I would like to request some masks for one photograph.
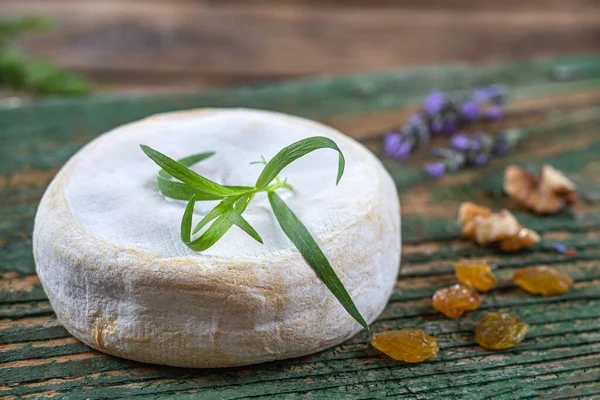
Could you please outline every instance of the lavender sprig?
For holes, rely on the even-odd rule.
[[[432,155],[442,159],[440,161],[424,165],[424,170],[433,177],[438,178],[442,177],[446,172],[454,172],[469,166],[478,167],[486,164],[495,156],[500,156],[513,149],[522,137],[521,131],[515,129],[500,132],[494,136],[489,135],[479,132],[471,134],[459,133],[452,136],[450,141],[452,148],[436,148],[432,150]],[[444,165],[444,169],[439,166],[440,163]]]
[[[401,160],[407,157],[414,149],[428,145],[431,135],[439,134],[452,135],[457,133],[461,127],[469,123],[476,122],[482,119],[493,121],[503,116],[503,106],[508,100],[508,88],[504,85],[497,84],[475,89],[474,91],[449,94],[439,91],[433,91],[423,101],[421,110],[412,116],[400,130],[387,134],[384,140],[384,152],[394,159]],[[483,158],[478,156],[478,163],[482,162]]]

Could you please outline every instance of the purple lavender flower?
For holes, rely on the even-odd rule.
[[[488,160],[489,162],[489,157],[488,155],[484,153],[480,153],[475,156],[474,163],[477,166],[481,166],[487,164]]]
[[[459,122],[458,115],[453,112],[447,112],[442,115],[439,114],[430,118],[430,129],[432,133],[453,134],[458,130],[458,124]]]
[[[401,142],[392,155],[393,158],[399,159],[403,159],[407,157],[411,152],[413,147],[411,143],[407,141],[402,141],[404,142]]]
[[[485,87],[483,88],[477,88],[473,90],[473,96],[476,102],[481,103],[485,103],[489,101],[490,95],[489,89]]]
[[[460,133],[453,135],[451,139],[451,145],[454,149],[463,151],[471,148],[473,144],[472,140],[471,140],[467,134],[463,133]]]
[[[473,144],[471,148],[473,150],[486,153],[490,152],[493,146],[494,142],[493,138],[489,135],[481,132],[475,132],[472,136],[472,140]]]
[[[443,124],[442,129],[442,133],[450,135],[458,131],[458,125],[457,121],[450,120],[446,120]]]
[[[466,102],[461,105],[461,115],[465,120],[470,121],[476,121],[479,116],[479,104],[475,101],[471,100]]]
[[[479,103],[491,103],[496,105],[500,105],[508,103],[509,92],[507,86],[503,84],[494,84],[486,87],[477,88],[473,90],[473,96],[475,100]]]
[[[389,154],[390,153],[394,151],[402,140],[402,136],[400,133],[396,132],[390,132],[385,135],[384,140],[384,151]]]
[[[432,162],[434,163],[429,163],[425,165],[424,170],[431,176],[435,178],[440,178],[444,176],[446,167],[444,163],[442,162]]]
[[[487,91],[489,96],[489,100],[492,104],[499,105],[507,104],[509,96],[509,91],[507,86],[503,84],[496,84],[488,86]]]
[[[493,105],[486,108],[484,115],[485,114],[485,119],[492,121],[494,121],[498,119],[503,115],[504,111],[503,107],[498,105]]]
[[[441,110],[444,103],[444,94],[439,91],[432,91],[425,99],[423,103],[423,108],[427,114],[432,115],[437,113]]]
[[[429,129],[426,123],[423,118],[423,114],[414,114],[407,122],[402,129],[402,133],[406,139],[412,143],[414,143],[414,147],[419,147],[427,145],[429,141],[430,134]]]
[[[384,149],[385,153],[392,157],[396,159],[402,159],[409,155],[412,150],[412,146],[410,142],[405,141],[402,134],[395,132],[391,132],[386,135],[384,139]]]
[[[438,116],[433,116],[429,121],[429,129],[432,134],[438,134],[442,132],[443,131],[444,123],[443,119]]]
[[[521,139],[522,135],[521,131],[517,129],[511,129],[509,130],[503,131],[497,134],[494,141],[493,149],[493,153],[498,156],[502,156],[506,155],[509,151],[516,147]]]

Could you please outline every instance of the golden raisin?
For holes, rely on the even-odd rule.
[[[500,241],[500,249],[505,252],[510,252],[515,251],[532,246],[540,241],[540,236],[536,232],[520,226],[518,233],[511,238]]]
[[[558,295],[569,291],[573,285],[573,281],[570,277],[559,272],[552,268],[545,266],[536,266],[521,269],[515,272],[513,276],[513,282],[526,291],[532,294],[546,296]]]
[[[372,346],[394,359],[411,363],[418,363],[436,357],[439,349],[435,337],[428,335],[421,329],[401,329],[403,330],[387,331],[374,335],[371,342]]]
[[[497,282],[495,275],[493,274],[490,266],[484,262],[475,262],[463,260],[455,264],[455,273],[458,280],[460,282],[471,287],[480,292],[487,292],[496,286]]]
[[[434,294],[432,299],[434,308],[441,312],[449,318],[454,319],[458,318],[466,311],[479,309],[481,299],[477,292],[474,291],[466,285],[457,284],[450,287],[437,290]]]
[[[528,325],[512,315],[504,313],[487,313],[480,321],[477,326],[475,332],[475,339],[478,344],[486,349],[499,350],[513,347],[523,341],[529,329]]]

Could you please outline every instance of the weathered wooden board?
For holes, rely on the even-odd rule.
[[[147,97],[111,97],[70,100],[53,100],[0,108],[0,395],[9,398],[57,396],[76,399],[142,396],[169,398],[237,399],[244,398],[489,398],[600,398],[600,59],[581,58],[477,68],[460,66],[406,70],[385,74],[318,80],[256,88],[246,88],[195,95]],[[406,327],[422,327],[437,337],[441,349],[438,358],[422,364],[410,365],[390,361],[370,348],[366,331],[332,349],[311,356],[242,368],[218,370],[189,370],[146,365],[103,355],[74,340],[57,322],[35,274],[30,238],[36,205],[46,185],[67,158],[93,137],[116,125],[160,111],[205,106],[248,106],[284,111],[321,120],[346,131],[379,153],[382,133],[400,124],[428,90],[435,87],[451,90],[488,82],[507,82],[513,86],[515,99],[503,124],[483,125],[477,128],[492,131],[502,126],[522,125],[532,135],[508,158],[498,159],[485,168],[465,171],[433,182],[419,168],[428,155],[421,151],[402,165],[383,158],[397,182],[402,199],[404,249],[402,267],[392,299],[381,317],[372,325],[373,332]],[[520,210],[515,213],[527,225],[543,233],[544,243],[529,251],[507,255],[480,248],[460,239],[454,218],[459,202],[470,199],[496,208],[513,206],[500,190],[503,168],[514,161],[532,167],[548,162],[567,172],[580,188],[581,200],[574,208],[551,217],[536,217]],[[430,297],[436,289],[453,283],[452,265],[458,258],[482,255],[496,264],[500,287],[485,296],[482,308],[457,320],[446,320],[432,309]],[[477,320],[488,310],[505,310],[516,314],[531,325],[531,332],[521,346],[501,352],[488,352],[475,345],[472,333]],[[575,288],[563,296],[546,298],[527,295],[510,284],[512,274],[517,268],[540,263],[549,264],[575,278]],[[576,257],[557,254],[546,245],[556,239],[578,250]]]
[[[586,0],[474,1],[470,0],[432,1],[384,0],[290,0],[233,1],[187,0],[143,0],[131,1],[109,0],[78,1],[66,0],[1,0],[0,15],[41,13],[55,16],[61,21],[60,30],[26,37],[18,44],[34,56],[47,58],[58,64],[88,75],[101,84],[110,85],[112,90],[164,90],[168,88],[193,89],[286,79],[305,75],[352,73],[387,69],[391,66],[406,66],[465,60],[471,62],[489,62],[600,51],[600,1]]]

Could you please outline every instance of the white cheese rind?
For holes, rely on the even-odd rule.
[[[366,320],[371,322],[381,313],[391,294],[400,263],[400,227],[399,206],[395,185],[379,161],[366,148],[331,128],[303,119],[270,112],[240,109],[236,110],[204,110],[164,114],[124,126],[99,137],[74,156],[56,176],[43,197],[36,216],[33,243],[38,274],[58,318],[68,331],[91,347],[110,354],[139,361],[185,367],[223,367],[249,364],[304,355],[336,345],[362,330],[317,277],[282,232],[268,207],[268,200],[257,197],[244,214],[265,240],[263,247],[234,227],[207,253],[192,252],[179,240],[179,225],[185,202],[164,199],[156,189],[155,177],[158,167],[139,150],[138,143],[145,143],[175,158],[202,151],[217,150],[215,158],[194,166],[196,170],[226,184],[253,184],[261,168],[248,167],[248,161],[263,154],[267,159],[284,146],[306,136],[329,136],[339,145],[347,159],[347,170],[339,186],[335,187],[336,152],[320,149],[282,171],[297,191],[282,196],[311,231]],[[195,221],[207,210],[200,208]]]

